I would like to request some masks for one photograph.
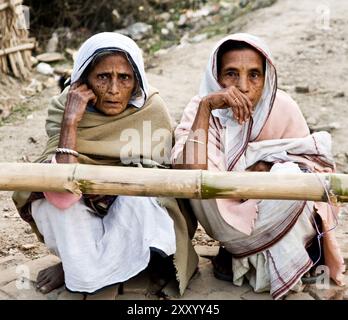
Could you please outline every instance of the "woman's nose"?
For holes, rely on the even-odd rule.
[[[249,90],[249,85],[247,76],[240,76],[238,80],[238,82],[237,86],[240,91],[244,93],[247,93]]]
[[[110,81],[109,90],[109,92],[113,94],[117,94],[119,90],[118,85],[117,77],[112,77]]]

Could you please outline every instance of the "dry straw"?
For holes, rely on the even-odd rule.
[[[31,67],[31,51],[35,45],[35,40],[28,38],[28,32],[23,23],[25,19],[23,11],[21,8],[22,0],[0,0],[0,73],[8,74],[12,73],[16,78],[25,78],[29,76],[29,71]]]

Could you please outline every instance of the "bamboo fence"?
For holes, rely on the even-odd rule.
[[[12,72],[15,77],[20,78],[24,78],[28,77],[31,66],[31,51],[35,45],[35,40],[28,38],[28,32],[24,25],[25,18],[20,6],[22,4],[22,0],[0,0],[0,73],[9,74]]]
[[[331,202],[348,202],[348,175],[342,174],[318,174],[310,173],[288,174],[257,172],[218,172],[195,170],[145,169],[143,168],[87,165],[81,164],[52,164],[30,163],[1,163],[0,170],[0,190],[9,191],[47,191],[64,192],[68,191],[77,194],[131,195],[136,196],[161,196],[181,198],[203,199],[214,198],[259,199],[309,200]]]

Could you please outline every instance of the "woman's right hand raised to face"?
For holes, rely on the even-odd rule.
[[[81,120],[88,104],[90,101],[96,103],[97,98],[93,91],[85,84],[77,83],[72,84],[67,95],[67,99],[64,116],[64,121],[70,124],[77,125]]]
[[[239,124],[242,124],[250,119],[252,115],[253,111],[253,105],[249,98],[237,88],[235,86],[231,86],[227,88],[217,92],[212,93],[208,95],[202,99],[201,103],[207,107],[211,110],[231,108],[235,119]]]

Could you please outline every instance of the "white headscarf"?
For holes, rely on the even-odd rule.
[[[71,84],[79,80],[84,71],[96,55],[106,51],[120,51],[126,53],[127,58],[129,61],[137,78],[141,92],[141,95],[133,95],[129,103],[134,106],[140,108],[144,105],[148,95],[148,83],[146,78],[141,50],[133,40],[123,35],[112,32],[104,32],[95,35],[86,40],[79,49],[74,65],[71,77]]]
[[[261,98],[255,109],[252,119],[241,125],[234,119],[230,108],[226,109],[217,109],[212,112],[214,116],[219,118],[221,124],[226,129],[225,138],[225,151],[228,170],[232,170],[242,153],[243,153],[248,142],[256,139],[264,126],[273,106],[274,101],[277,89],[277,75],[269,49],[263,40],[255,36],[245,33],[236,33],[228,36],[219,41],[212,51],[203,79],[200,86],[199,96],[202,98],[210,93],[222,90],[224,88],[218,83],[217,68],[217,54],[221,46],[226,42],[231,40],[244,42],[252,46],[266,58],[266,68],[264,88]]]

